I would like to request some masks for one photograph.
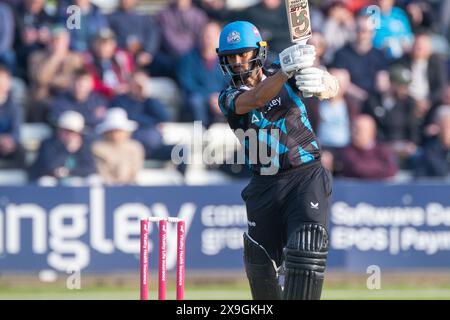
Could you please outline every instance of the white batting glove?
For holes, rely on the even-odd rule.
[[[315,47],[311,45],[301,45],[297,44],[283,50],[279,55],[279,58],[282,72],[289,78],[290,78],[298,71],[302,69],[311,67],[313,66],[316,55]]]
[[[327,72],[321,69],[313,67],[311,67],[300,70],[295,77],[296,81],[296,85],[300,91],[301,91],[306,95],[313,95],[317,97],[322,100],[331,98],[336,96],[339,89],[339,85],[337,79],[331,75]]]

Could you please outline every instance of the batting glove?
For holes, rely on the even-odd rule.
[[[307,95],[313,95],[320,99],[320,100],[332,98],[336,96],[339,90],[339,86],[338,82],[336,78],[325,71],[321,69],[313,67],[309,67],[301,70],[295,77],[296,81],[296,85],[300,91]]]
[[[283,50],[279,55],[279,58],[282,72],[289,78],[290,78],[299,70],[313,66],[316,55],[315,47],[311,45],[301,45],[297,44]]]

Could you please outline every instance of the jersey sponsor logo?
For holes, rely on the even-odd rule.
[[[318,210],[319,208],[319,202],[316,203],[310,202],[311,208],[312,209]]]
[[[253,123],[261,121],[260,120],[254,113],[252,116],[252,121],[251,122]]]
[[[269,106],[271,107],[280,106],[281,104],[281,97],[277,97],[279,98],[274,99],[269,102]]]
[[[268,104],[268,106],[264,112],[264,114],[266,114],[271,110],[276,107],[281,106],[282,102],[281,101],[281,97],[278,97],[278,98],[271,100]]]

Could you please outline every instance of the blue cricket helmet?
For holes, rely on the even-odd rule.
[[[236,21],[226,25],[223,29],[220,35],[219,46],[216,51],[218,55],[221,69],[224,75],[230,76],[234,84],[236,79],[240,79],[243,83],[244,78],[248,77],[254,69],[262,68],[267,56],[267,43],[263,41],[259,31],[252,23],[245,21]],[[245,72],[237,73],[233,72],[232,66],[228,62],[227,55],[239,54],[245,52],[251,51],[256,49],[256,54],[254,58],[249,61],[254,66]]]
[[[237,54],[256,49],[266,45],[261,36],[259,31],[252,23],[245,21],[236,21],[226,25],[223,29],[220,35],[219,46],[217,50],[218,55],[221,56],[231,54]]]

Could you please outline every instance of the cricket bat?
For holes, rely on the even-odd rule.
[[[311,21],[310,16],[309,5],[307,0],[285,0],[285,4],[287,13],[287,16],[291,41],[293,43],[303,44],[307,44],[307,42],[312,36]],[[304,94],[304,97],[312,97],[312,94]]]

